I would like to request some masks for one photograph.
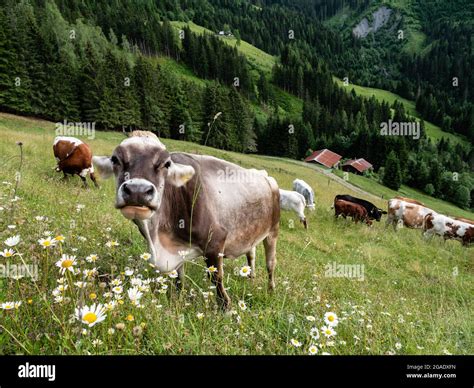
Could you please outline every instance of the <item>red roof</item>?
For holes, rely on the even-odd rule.
[[[316,162],[321,164],[329,168],[333,167],[334,165],[338,163],[342,156],[335,153],[327,149],[324,149],[313,152],[313,154],[306,158],[305,161],[308,162]]]
[[[364,159],[362,158],[358,158],[360,159],[351,159],[347,161],[343,164],[343,168],[345,166],[351,166],[353,167],[360,172],[362,172],[368,169],[373,167],[373,165]]]

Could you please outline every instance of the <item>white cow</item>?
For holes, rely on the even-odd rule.
[[[292,191],[280,189],[280,207],[281,209],[295,212],[299,217],[306,230],[307,228],[307,223],[306,218],[304,212],[306,205],[306,201],[303,195],[295,191]]]
[[[311,211],[315,210],[314,196],[315,198],[314,192],[310,185],[308,184],[304,181],[300,179],[295,179],[293,182],[293,190],[299,193],[304,196],[305,200],[306,200],[307,206]]]

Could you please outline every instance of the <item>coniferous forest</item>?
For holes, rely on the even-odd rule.
[[[97,129],[110,130],[146,129],[160,136],[191,141],[238,152],[257,153],[302,159],[315,149],[328,148],[347,157],[364,157],[374,165],[374,171],[382,177],[388,171],[383,183],[396,189],[403,183],[466,208],[474,207],[474,89],[472,73],[473,61],[473,5],[467,0],[452,1],[448,13],[445,2],[415,0],[411,12],[416,16],[425,37],[425,49],[416,53],[402,49],[390,28],[381,29],[378,36],[363,41],[329,23],[346,7],[359,14],[375,3],[368,0],[333,1],[287,0],[165,0],[92,0],[79,2],[72,0],[0,0],[0,110],[56,121],[95,122]],[[421,118],[421,139],[402,136],[380,136],[380,123],[389,121],[408,122],[415,120],[402,103],[362,97],[349,88],[340,87],[333,77],[348,78],[352,83],[389,90],[415,103]],[[235,47],[227,44],[218,35],[222,30],[278,58],[270,71],[260,69]],[[461,138],[463,142],[452,142],[443,137],[438,142],[427,135],[423,119]],[[200,34],[187,27],[176,29],[174,21],[193,22],[213,32]],[[302,109],[290,109],[282,104],[280,96],[286,93],[301,101]],[[409,20],[402,15],[393,29],[403,29]],[[183,77],[166,63],[185,69],[189,76]],[[453,77],[459,82],[452,88]],[[213,134],[208,137],[211,121]]]

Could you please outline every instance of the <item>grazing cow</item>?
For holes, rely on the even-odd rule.
[[[441,236],[445,239],[455,239],[461,241],[463,245],[467,246],[474,241],[474,227],[472,224],[464,222],[439,214],[433,213],[429,213],[424,217],[423,228],[425,237],[431,237],[435,234]]]
[[[366,208],[361,205],[351,202],[339,199],[340,200],[335,200],[334,206],[335,210],[335,216],[336,220],[341,214],[345,219],[347,216],[352,217],[356,224],[359,221],[364,221],[371,226],[372,222],[368,216],[368,212],[367,212]]]
[[[306,205],[306,201],[304,196],[299,193],[295,191],[284,190],[280,189],[280,209],[285,210],[292,211],[298,214],[301,223],[303,223],[305,229],[307,229],[307,223],[306,218],[304,212]]]
[[[72,137],[59,136],[55,138],[53,145],[53,150],[57,163],[56,171],[62,171],[64,175],[64,178],[67,178],[67,174],[74,175],[78,175],[81,179],[86,187],[87,187],[86,175],[89,173],[90,178],[94,183],[97,188],[98,186],[94,173],[94,168],[92,162],[92,153],[88,145],[76,138]]]
[[[213,282],[216,286],[218,299],[224,309],[230,307],[230,299],[224,287],[223,258],[233,258],[246,254],[250,264],[255,258],[255,246],[263,241],[269,278],[268,285],[270,290],[275,289],[274,272],[276,261],[276,247],[280,221],[279,189],[275,179],[214,157],[178,152],[170,153],[157,137],[150,133],[138,135],[132,132],[130,137],[122,141],[110,157],[95,157],[94,162],[100,173],[105,172],[104,176],[114,174],[116,181],[116,199],[115,206],[127,218],[134,222],[147,242],[152,256],[151,263],[161,272],[177,272],[177,286],[181,289],[184,276],[184,262],[204,255]],[[222,171],[228,172],[230,176],[246,178],[222,180]]]
[[[310,185],[308,184],[304,181],[300,179],[295,179],[293,182],[293,190],[303,195],[306,201],[307,207],[312,211],[316,210],[315,209],[314,197],[315,198],[314,192]]]
[[[371,220],[375,219],[378,223],[379,222],[383,214],[387,214],[387,212],[377,207],[372,203],[363,199],[358,198],[350,195],[338,195],[335,197],[335,201],[340,199],[358,204],[362,206],[367,210],[368,216]]]
[[[433,210],[422,205],[413,200],[407,201],[397,198],[393,198],[388,201],[388,215],[386,224],[387,228],[391,223],[395,230],[400,223],[407,227],[412,228],[423,228],[423,221],[425,216],[430,213],[437,214]]]

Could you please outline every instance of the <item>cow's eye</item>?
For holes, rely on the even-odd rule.
[[[169,162],[168,160],[164,165],[165,168],[169,168],[171,164],[170,160]]]
[[[111,162],[115,165],[118,165],[119,163],[119,161],[117,157],[116,156],[112,156],[111,158]]]

